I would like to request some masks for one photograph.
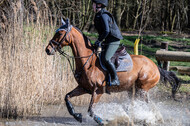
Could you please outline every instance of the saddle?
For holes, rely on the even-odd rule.
[[[115,63],[116,70],[118,68],[121,62],[121,59],[120,61],[119,57],[123,57],[123,56],[127,55],[127,52],[125,47],[124,46],[120,46],[122,47],[118,48],[116,52],[111,59],[111,61],[114,65]]]
[[[118,48],[116,52],[111,59],[111,61],[115,66],[117,72],[128,71],[130,71],[132,69],[133,65],[132,59],[131,58],[129,54],[127,53],[126,48],[125,46],[120,46],[122,47]],[[103,61],[102,63],[101,52],[99,55],[100,58],[99,59],[101,67],[106,71],[107,71],[106,67],[105,66]]]

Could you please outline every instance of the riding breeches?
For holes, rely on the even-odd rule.
[[[114,55],[118,48],[120,43],[120,41],[116,41],[108,43],[108,45],[105,45],[105,50],[103,54],[103,59],[105,62],[109,62],[109,61],[113,55]]]

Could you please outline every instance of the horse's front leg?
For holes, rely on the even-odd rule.
[[[101,89],[99,90],[95,89],[93,93],[92,94],[91,100],[88,111],[90,116],[100,125],[103,125],[104,124],[103,121],[99,116],[95,115],[92,109],[95,105],[95,103],[97,103],[102,95],[103,93]]]
[[[69,112],[77,121],[82,122],[82,114],[80,113],[75,113],[74,107],[73,106],[69,100],[69,99],[73,97],[82,95],[86,93],[88,93],[83,89],[85,88],[82,88],[78,86],[79,87],[77,87],[73,90],[67,94],[66,93],[65,99],[66,105]]]

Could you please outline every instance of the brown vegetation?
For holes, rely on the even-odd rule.
[[[50,19],[49,21],[47,15],[49,15],[48,10],[44,9],[39,11],[34,1],[31,1],[34,13],[25,12],[23,16],[21,5],[21,0],[16,2],[5,2],[4,10],[9,8],[9,11],[14,13],[7,13],[9,19],[2,15],[2,23],[5,29],[1,30],[0,55],[0,106],[1,116],[6,117],[14,116],[13,117],[25,115],[30,114],[35,114],[40,112],[41,108],[44,104],[55,104],[64,101],[64,97],[66,92],[70,91],[75,84],[71,77],[70,70],[68,64],[61,57],[57,55],[54,57],[47,57],[45,51],[45,47],[47,43],[51,38],[55,29],[55,28]],[[36,14],[41,15],[37,22],[34,22],[33,17]],[[0,13],[5,13],[2,9]],[[26,21],[24,24],[23,22],[25,17]],[[7,4],[11,4],[7,6]]]

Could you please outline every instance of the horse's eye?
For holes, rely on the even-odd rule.
[[[60,36],[64,35],[62,33],[58,33],[59,37]]]

